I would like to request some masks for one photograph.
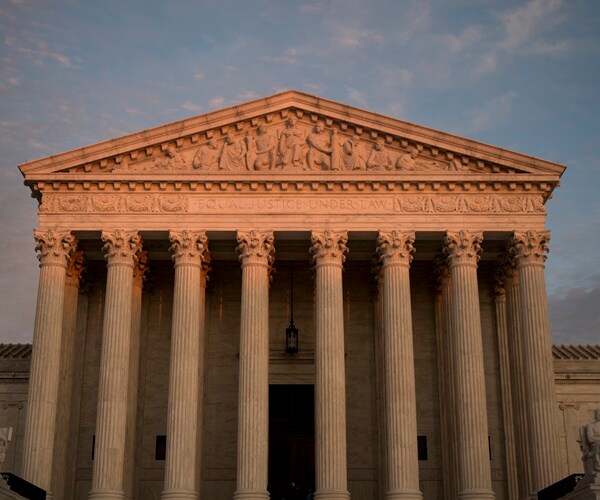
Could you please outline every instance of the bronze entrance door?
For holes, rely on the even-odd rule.
[[[314,385],[270,385],[269,392],[269,489],[271,496],[271,500],[305,500],[309,489],[314,490],[315,461],[314,440]]]

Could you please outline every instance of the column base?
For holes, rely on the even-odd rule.
[[[342,490],[338,490],[336,491],[317,491],[314,496],[315,500],[350,500],[350,492]]]
[[[187,489],[171,489],[169,490],[164,490],[161,495],[161,500],[198,500],[198,494],[196,491]]]
[[[233,498],[235,500],[269,500],[270,496],[268,492],[264,490],[250,490],[246,491],[240,492],[237,491],[234,493]]]
[[[120,490],[96,489],[98,490],[93,490],[89,493],[88,500],[125,500],[125,493]]]
[[[485,489],[474,489],[472,490],[464,490],[458,493],[458,500],[495,500],[495,494],[493,491]]]
[[[386,495],[386,500],[423,500],[423,495],[419,490],[401,489],[399,490],[388,491]]]

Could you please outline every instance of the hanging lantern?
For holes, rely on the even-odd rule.
[[[285,332],[286,336],[286,353],[293,355],[298,352],[299,345],[298,342],[298,329],[295,327],[293,317],[293,262],[291,263],[290,284],[290,323]]]

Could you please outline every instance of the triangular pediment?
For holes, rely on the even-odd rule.
[[[19,167],[28,182],[61,180],[68,176],[78,181],[89,179],[133,179],[177,176],[181,179],[246,177],[251,174],[302,177],[313,176],[386,177],[461,178],[518,175],[554,183],[565,169],[562,165],[535,158],[295,91],[289,91],[129,135],[24,164]]]

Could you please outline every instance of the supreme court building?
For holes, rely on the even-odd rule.
[[[567,475],[565,444],[561,443],[544,272],[550,234],[546,227],[547,204],[564,166],[298,92],[290,91],[20,165],[25,181],[39,203],[39,225],[34,234],[41,265],[21,470],[23,478],[53,493],[55,499],[260,499],[289,497],[292,481],[303,494],[314,488],[318,500],[441,499],[524,499]]]

